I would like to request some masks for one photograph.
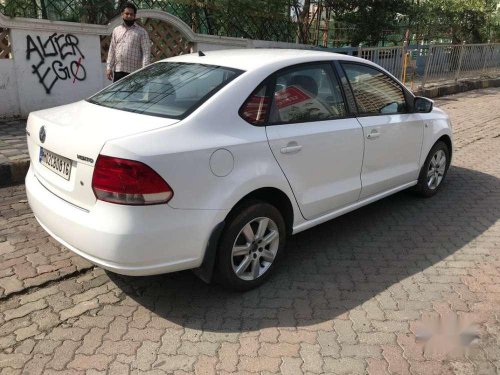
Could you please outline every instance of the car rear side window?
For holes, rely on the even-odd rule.
[[[360,114],[395,114],[407,112],[406,103],[402,88],[394,79],[380,71],[369,66],[357,64],[342,63],[345,72],[350,84],[355,97],[356,103]]]
[[[346,116],[346,109],[343,97],[337,80],[329,64],[308,65],[310,64],[296,67],[277,74],[276,79],[276,83],[273,94],[273,101],[270,112],[269,124],[275,124],[297,123],[328,120]]]
[[[223,67],[199,64],[171,62],[160,62],[149,66],[138,72],[124,78],[88,99],[89,102],[107,107],[138,113],[164,117],[182,119],[194,110],[229,82],[242,73],[242,71]]]
[[[269,108],[269,104],[270,100],[266,95],[268,84],[263,83],[254,90],[254,91],[247,99],[241,107],[239,113],[242,118],[246,121],[253,125],[259,126],[265,124],[266,119]]]

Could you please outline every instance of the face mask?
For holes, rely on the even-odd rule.
[[[135,20],[124,20],[124,23],[128,26],[130,27],[131,26],[134,24]]]

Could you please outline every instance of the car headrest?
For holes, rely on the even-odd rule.
[[[315,96],[317,96],[318,92],[318,86],[316,82],[312,77],[304,75],[295,75],[297,76],[293,76],[289,84],[291,86],[293,85],[302,87],[304,89]]]

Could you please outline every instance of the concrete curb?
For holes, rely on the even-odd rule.
[[[24,160],[20,161],[15,161],[8,164],[0,164],[0,187],[4,187],[14,185],[23,184],[30,165],[29,160]]]
[[[492,79],[472,80],[466,80],[455,83],[415,90],[414,93],[415,95],[422,96],[429,98],[438,98],[444,96],[451,95],[473,90],[479,89],[483,89],[493,87],[500,87],[500,78],[490,78]]]

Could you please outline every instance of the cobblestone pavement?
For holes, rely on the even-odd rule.
[[[3,186],[22,182],[29,166],[29,158],[26,140],[26,120],[20,119],[0,119],[0,187]]]
[[[465,93],[441,99],[437,104],[451,114],[457,148],[446,183],[439,195],[431,199],[420,199],[403,192],[292,237],[287,254],[274,277],[259,289],[242,294],[228,292],[215,285],[205,285],[189,272],[152,277],[132,278],[107,273],[65,250],[42,231],[28,209],[23,186],[0,188],[0,374],[53,374],[198,373],[366,374],[495,374],[500,372],[500,108],[500,88]]]
[[[21,119],[17,120],[13,119],[8,120],[0,119],[0,163],[3,164],[17,160],[29,160],[28,152],[26,144],[26,134],[25,130],[26,126],[26,121]]]

